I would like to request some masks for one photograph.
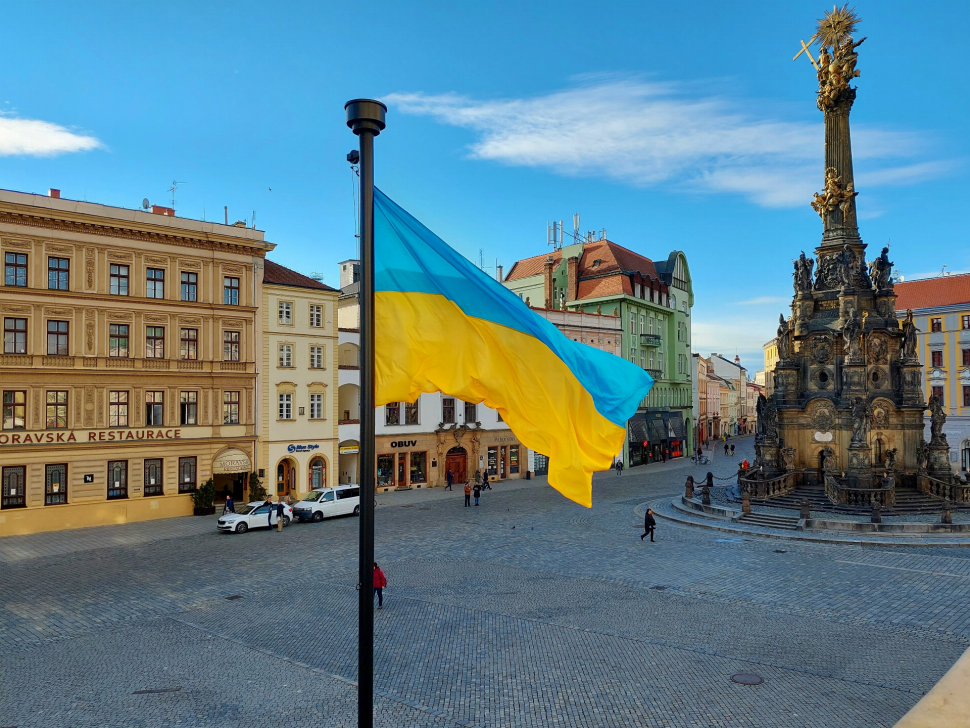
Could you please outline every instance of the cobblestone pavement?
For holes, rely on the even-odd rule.
[[[681,461],[596,476],[593,510],[572,505],[538,479],[485,491],[480,508],[462,508],[462,492],[437,489],[379,495],[377,557],[389,578],[384,609],[377,612],[376,717],[380,726],[765,726],[892,726],[970,645],[970,548],[880,549],[732,536],[660,521],[656,543],[640,542],[634,507],[680,493],[685,476],[712,469]],[[234,536],[216,533],[210,518],[156,523],[0,540],[0,727],[77,728],[92,726],[355,726],[356,518]],[[737,672],[757,673],[765,683],[748,687],[729,680]],[[736,458],[751,457],[751,440],[741,440]],[[734,468],[723,456],[713,465],[716,475]]]

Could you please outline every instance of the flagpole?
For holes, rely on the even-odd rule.
[[[376,478],[375,429],[374,234],[374,185],[373,140],[385,127],[386,105],[376,100],[356,99],[346,103],[347,124],[359,138],[361,268],[360,291],[360,435],[359,476],[360,496],[358,654],[358,728],[373,728],[373,685],[374,629],[373,580]]]

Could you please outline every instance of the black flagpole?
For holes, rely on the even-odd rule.
[[[375,430],[374,231],[374,191],[373,140],[385,127],[386,106],[377,100],[357,99],[345,103],[348,125],[359,138],[361,269],[360,292],[360,435],[359,474],[360,498],[358,660],[358,728],[373,728],[373,687],[374,627],[373,580],[376,478]]]

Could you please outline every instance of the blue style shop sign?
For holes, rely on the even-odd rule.
[[[287,451],[291,453],[298,452],[308,452],[319,449],[319,445],[315,444],[305,445],[301,445],[291,444],[287,446]]]

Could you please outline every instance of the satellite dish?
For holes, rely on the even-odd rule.
[[[142,205],[143,209],[148,210],[150,204],[148,198],[144,198],[142,202]]]

